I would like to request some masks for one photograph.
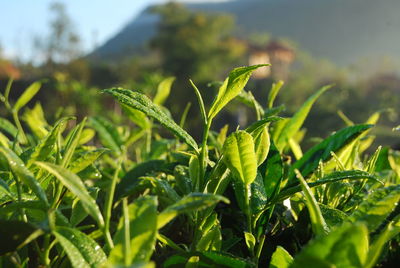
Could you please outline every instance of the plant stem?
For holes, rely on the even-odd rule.
[[[17,186],[17,190],[18,202],[21,203],[22,201],[22,187],[20,183],[15,174],[14,173],[16,185]],[[26,216],[24,208],[20,208],[20,211],[21,217],[24,222],[28,222],[27,216]]]
[[[258,244],[258,246],[256,252],[256,258],[258,264],[258,261],[261,255],[262,250],[265,240],[266,236],[263,234],[262,236],[261,234],[260,240]]]
[[[129,217],[128,200],[127,198],[123,198],[123,207],[124,227],[124,262],[125,266],[130,266],[130,253],[131,252],[130,245],[130,230]]]
[[[26,144],[28,142],[27,139],[26,135],[23,129],[21,124],[17,113],[13,111],[12,113],[13,119],[16,125],[21,136],[21,140],[23,144]]]
[[[44,239],[44,249],[43,258],[45,266],[49,267],[50,263],[51,262],[49,258],[49,254],[51,249],[50,244],[50,234],[47,234]]]
[[[246,213],[247,224],[248,232],[252,234],[252,222],[251,218],[250,203],[250,184],[245,184],[245,215]]]
[[[108,192],[107,193],[105,205],[104,215],[105,219],[104,231],[105,231],[107,245],[108,245],[109,249],[112,249],[114,246],[110,233],[110,227],[111,213],[114,196],[116,185],[118,178],[118,174],[121,168],[122,160],[122,158],[121,158],[116,169],[112,178],[111,184]]]
[[[203,136],[202,141],[201,150],[199,158],[199,168],[200,170],[198,186],[197,190],[202,190],[203,185],[204,181],[205,172],[207,167],[207,162],[206,164],[207,158],[207,146],[208,136],[211,125],[212,120],[208,120],[208,121],[205,125],[203,131]]]

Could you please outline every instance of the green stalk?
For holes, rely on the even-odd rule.
[[[44,240],[44,250],[43,257],[44,263],[46,267],[49,267],[51,262],[49,256],[51,248],[50,243],[50,234],[46,234]]]
[[[125,198],[123,200],[123,207],[124,227],[124,263],[126,267],[130,266],[130,253],[131,252],[130,245],[130,234],[129,215],[128,204],[128,200],[129,199]]]
[[[21,203],[22,201],[22,187],[19,181],[15,175],[14,173],[15,179],[15,180],[17,188],[17,192],[18,202]],[[28,222],[27,215],[26,217],[25,210],[22,208],[20,208],[20,211],[21,217],[24,222]]]
[[[212,120],[208,120],[204,127],[202,141],[201,150],[199,158],[199,166],[200,170],[198,186],[200,187],[196,188],[196,190],[198,190],[202,189],[202,188],[204,181],[205,172],[207,167],[206,158],[207,160],[207,146],[208,136],[211,125]]]
[[[265,235],[261,235],[260,240],[258,244],[258,246],[256,252],[256,258],[258,264],[258,261],[261,255],[262,250],[265,240],[266,236]]]
[[[122,160],[120,158],[118,166],[112,178],[111,184],[108,192],[107,193],[105,204],[104,214],[105,220],[104,230],[106,235],[106,240],[109,248],[112,249],[114,246],[112,239],[108,239],[111,238],[110,231],[110,227],[111,213],[114,196],[116,185],[118,178],[118,174],[121,168]]]
[[[250,184],[245,184],[245,215],[246,213],[247,224],[248,232],[252,234],[252,223],[250,207],[250,194],[249,196],[250,190]]]
[[[13,111],[12,112],[13,119],[21,136],[22,142],[24,144],[28,143],[26,135],[23,129],[18,116],[17,112]]]

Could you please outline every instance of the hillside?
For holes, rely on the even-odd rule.
[[[236,35],[243,37],[252,32],[270,32],[273,36],[289,38],[297,43],[300,49],[310,52],[313,56],[327,58],[340,65],[346,65],[367,58],[373,59],[379,56],[389,56],[394,62],[400,62],[400,18],[399,14],[400,6],[400,0],[383,0],[379,1],[373,0],[237,0],[232,2],[189,4],[188,7],[193,10],[201,10],[209,12],[224,12],[233,14],[237,23]],[[117,59],[128,54],[137,53],[140,47],[154,35],[156,31],[157,16],[149,13],[149,9],[146,9],[137,17],[126,25],[124,29],[92,53],[92,58],[103,59]]]

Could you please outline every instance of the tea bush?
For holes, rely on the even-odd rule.
[[[33,83],[13,104],[9,99],[11,82],[0,97],[12,119],[0,118],[0,262],[3,267],[275,267],[368,267],[388,265],[398,259],[399,245],[400,153],[385,147],[372,148],[373,154],[366,153],[374,138],[369,133],[379,117],[379,113],[373,114],[364,124],[352,125],[333,133],[303,153],[300,145],[304,135],[302,125],[314,103],[330,86],[323,87],[307,100],[291,118],[280,117],[285,106],[275,106],[274,101],[282,86],[281,82],[273,84],[265,107],[244,88],[253,71],[266,65],[259,65],[233,69],[221,86],[210,107],[206,109],[199,89],[190,81],[197,97],[203,128],[202,140],[198,143],[184,128],[188,108],[183,111],[178,125],[163,104],[168,97],[173,78],[168,78],[161,83],[153,100],[138,91],[119,88],[103,90],[117,100],[131,123],[118,126],[106,118],[98,116],[89,117],[76,124],[73,117],[62,117],[52,124],[47,123],[42,105],[37,104],[32,108],[24,108],[40,89],[40,82]],[[258,120],[248,126],[226,126],[218,131],[212,129],[212,122],[223,108],[235,98],[252,108]],[[162,128],[174,135],[173,139]]]

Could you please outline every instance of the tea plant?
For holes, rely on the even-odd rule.
[[[400,154],[387,147],[379,147],[370,155],[365,153],[372,143],[371,129],[379,118],[379,113],[372,115],[365,124],[350,125],[321,140],[304,153],[300,144],[304,135],[302,125],[314,103],[330,86],[324,87],[311,96],[291,118],[280,117],[285,106],[274,106],[275,99],[283,85],[280,81],[272,87],[265,108],[244,88],[253,71],[266,65],[235,68],[222,84],[210,107],[206,109],[200,90],[190,81],[197,98],[204,132],[199,143],[184,128],[189,105],[184,111],[179,124],[174,121],[164,103],[168,97],[174,78],[168,78],[161,83],[153,99],[138,91],[119,88],[107,89],[103,91],[117,99],[131,124],[117,125],[100,116],[85,118],[77,124],[73,117],[62,117],[52,125],[48,124],[40,103],[19,113],[41,88],[40,81],[31,85],[13,105],[9,99],[10,83],[1,99],[13,119],[0,118],[0,250],[2,266],[33,267],[274,267],[371,267],[390,263],[399,252],[400,208],[397,204],[400,198]],[[213,121],[222,109],[235,98],[253,109],[257,120],[249,126],[231,126],[231,135],[227,125],[219,131],[212,130]],[[173,134],[177,139],[169,139],[161,127]]]

